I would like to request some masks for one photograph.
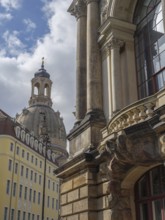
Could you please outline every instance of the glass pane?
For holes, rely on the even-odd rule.
[[[139,198],[147,197],[148,195],[148,184],[147,177],[146,176],[142,177],[142,178],[139,182]]]
[[[158,41],[158,45],[159,53],[163,52],[165,49],[165,35],[163,35]]]
[[[162,214],[161,201],[159,200],[155,201],[154,200],[152,204],[153,208],[153,219],[156,220],[163,220],[162,216],[163,212]]]
[[[156,76],[157,89],[159,90],[159,89],[163,88],[164,84],[162,72]]]
[[[151,174],[151,194],[154,195],[162,193],[161,192],[160,177],[159,179],[160,173],[160,171],[159,173],[157,168],[156,168],[152,170],[150,174]]]
[[[141,204],[140,207],[140,220],[149,220],[149,214],[148,205],[144,203],[145,204]]]
[[[163,51],[160,55],[160,63],[162,69],[165,65],[165,51]]]
[[[160,66],[159,57],[160,56],[155,57],[154,61],[153,59],[154,69],[155,74],[156,73],[160,70]]]

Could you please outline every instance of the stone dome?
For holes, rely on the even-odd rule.
[[[52,107],[51,92],[52,81],[50,80],[50,76],[44,68],[44,63],[42,62],[41,68],[34,74],[34,78],[31,81],[32,88],[31,89],[31,96],[29,102],[29,107],[23,109],[21,113],[16,115],[16,121],[21,124],[27,129],[34,134],[34,136],[41,140],[42,137],[41,130],[45,129],[49,137],[52,150],[54,151],[59,159],[58,164],[62,164],[67,160],[68,154],[66,148],[66,132],[62,117],[60,115],[59,111],[55,112]]]
[[[64,125],[63,120],[60,116],[60,114],[58,111],[56,112],[50,107],[49,106],[41,105],[34,105],[23,109],[22,113],[16,116],[16,120],[30,131],[33,132],[35,137],[39,138],[40,134],[41,114],[42,113],[44,113],[46,117],[46,122],[47,132],[49,136],[51,143],[52,146],[55,147],[57,146],[62,148],[60,149],[66,149],[66,133]]]

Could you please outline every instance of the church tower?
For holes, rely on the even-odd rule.
[[[22,125],[31,132],[39,139],[41,138],[41,132],[43,124],[43,115],[45,122],[44,128],[46,129],[45,132],[49,137],[51,145],[52,150],[57,154],[57,160],[59,165],[63,164],[66,160],[68,155],[66,148],[66,133],[64,123],[59,111],[55,112],[52,107],[51,90],[52,86],[52,82],[50,78],[50,74],[45,70],[44,65],[44,58],[42,58],[42,62],[41,67],[34,75],[31,81],[31,96],[29,102],[29,107],[23,109],[21,114],[17,114],[16,119]]]

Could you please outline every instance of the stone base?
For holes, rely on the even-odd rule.
[[[80,123],[76,123],[73,129],[72,129],[67,137],[70,142],[70,155],[75,156],[85,151],[90,148],[96,148],[98,145],[100,141],[101,137],[101,130],[105,125],[105,119],[103,113],[103,112],[96,110],[94,111],[88,112],[85,117]]]

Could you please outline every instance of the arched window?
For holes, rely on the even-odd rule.
[[[136,210],[137,220],[165,220],[165,166],[161,165],[149,171],[142,176],[137,182],[135,186],[135,196]]]
[[[49,93],[50,88],[49,90],[49,85],[47,84],[45,84],[44,89],[44,95],[49,97],[50,95],[50,91]]]
[[[147,96],[151,95],[158,91],[164,87],[165,87],[165,39],[163,23],[162,5],[160,0],[145,0],[143,1],[139,0],[137,4],[134,16],[134,22],[137,26],[135,34],[135,44],[136,58],[137,70],[138,90],[139,98],[143,98]]]
[[[34,86],[34,95],[39,95],[39,90],[40,86],[39,83],[36,83]]]

